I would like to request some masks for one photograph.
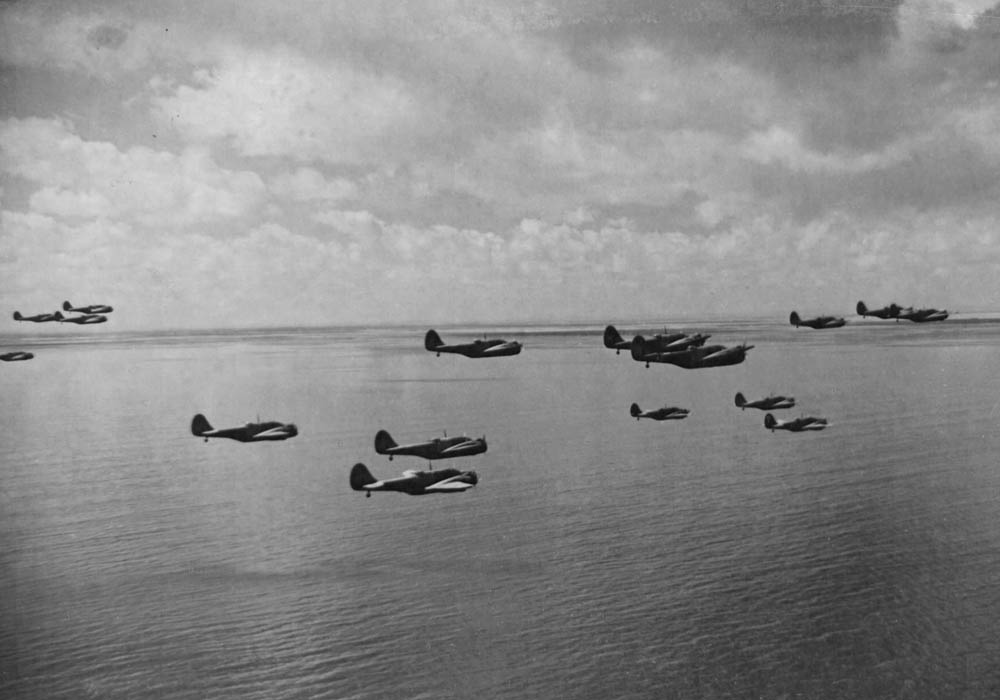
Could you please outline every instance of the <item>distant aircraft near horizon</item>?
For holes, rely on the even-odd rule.
[[[248,422],[244,426],[218,429],[213,428],[205,416],[199,413],[194,416],[191,425],[191,433],[197,437],[202,437],[207,443],[209,438],[227,438],[241,442],[280,441],[295,437],[298,433],[297,427],[291,423],[287,424],[275,421],[257,422]]]
[[[739,364],[745,360],[747,352],[755,346],[744,344],[731,347],[719,345],[696,347],[690,347],[682,351],[654,352],[648,351],[645,339],[641,336],[637,336],[632,340],[631,355],[634,360],[646,363],[648,369],[650,362],[672,364],[687,369],[707,368]]]
[[[712,336],[703,334],[689,334],[681,332],[669,333],[665,330],[663,334],[658,334],[646,339],[648,352],[663,352],[684,350],[690,347],[702,346]],[[610,349],[615,349],[617,355],[622,350],[631,350],[632,342],[625,340],[613,325],[608,325],[605,329],[603,338],[604,346]]]
[[[58,320],[62,323],[72,323],[80,325],[89,325],[103,323],[108,321],[108,317],[100,314],[88,314],[84,315],[71,317],[63,317]]]
[[[915,309],[912,307],[907,307],[899,312],[897,318],[911,321],[917,323],[933,322],[944,321],[949,317],[949,313],[945,310],[940,310],[932,308]]]
[[[472,358],[480,358],[518,355],[522,349],[522,344],[516,341],[508,341],[500,339],[477,339],[470,343],[456,344],[445,344],[437,332],[432,329],[425,334],[425,350],[437,353],[438,357],[442,353],[460,354]]]
[[[34,353],[23,351],[14,351],[11,352],[0,354],[0,360],[7,362],[31,360],[30,359],[34,358]]]
[[[383,455],[388,455],[390,462],[395,455],[406,456],[415,456],[430,460],[434,460],[474,455],[486,452],[488,448],[485,435],[481,438],[471,438],[463,436],[436,438],[422,442],[400,445],[396,442],[386,430],[380,430],[376,433],[374,444],[376,453]]]
[[[802,319],[797,312],[793,310],[790,315],[790,324],[797,327],[804,326],[815,329],[826,329],[842,327],[846,324],[846,320],[842,317],[826,316],[821,316],[810,319]]]
[[[351,471],[349,479],[350,485],[353,490],[366,492],[366,497],[370,497],[372,491],[392,491],[415,495],[464,492],[478,484],[478,477],[475,471],[463,471],[451,468],[434,471],[424,471],[408,470],[403,472],[402,476],[393,479],[377,480],[363,463],[356,463]]]
[[[788,397],[780,395],[772,395],[764,398],[748,401],[741,392],[737,392],[734,399],[735,405],[741,409],[752,408],[763,410],[774,410],[791,408],[795,406],[795,401],[794,397]]]
[[[63,302],[62,309],[65,311],[77,312],[85,314],[100,314],[111,313],[114,309],[110,305],[99,304],[75,307],[68,300]]]
[[[825,429],[828,425],[828,420],[824,418],[812,417],[803,417],[786,420],[778,420],[769,412],[765,417],[764,423],[765,427],[773,432],[776,430],[784,430],[792,432],[813,431],[817,431]]]
[[[43,313],[31,316],[23,316],[20,312],[15,310],[13,313],[13,319],[17,321],[33,322],[37,323],[46,322],[60,321],[64,319],[63,315],[58,311],[51,313]]]
[[[858,301],[856,308],[857,314],[863,317],[873,316],[877,318],[888,320],[889,319],[898,319],[899,314],[903,309],[899,305],[892,303],[879,309],[869,309],[863,301]]]
[[[630,415],[638,420],[642,418],[646,418],[658,421],[671,420],[678,420],[687,418],[690,412],[688,409],[677,407],[665,407],[644,411],[641,409],[637,403],[632,403],[630,407]]]

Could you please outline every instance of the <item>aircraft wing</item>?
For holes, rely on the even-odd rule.
[[[481,351],[483,355],[489,355],[512,349],[515,345],[510,342],[498,342],[498,343],[487,348],[485,348]]]
[[[457,492],[464,491],[474,486],[474,484],[460,481],[454,481],[450,479],[426,487],[424,490],[427,492]]]
[[[443,454],[447,454],[454,451],[458,451],[466,449],[475,445],[479,441],[475,440],[466,440],[452,445],[440,451]]]
[[[253,435],[253,439],[258,439],[276,437],[287,436],[290,432],[287,427],[281,426],[262,431]]]

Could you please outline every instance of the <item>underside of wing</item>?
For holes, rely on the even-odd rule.
[[[474,484],[461,481],[446,480],[435,484],[434,484],[425,488],[425,492],[457,492],[464,491],[474,486]]]
[[[275,427],[255,434],[253,437],[256,439],[262,439],[280,437],[284,437],[289,435],[289,430],[284,427]]]

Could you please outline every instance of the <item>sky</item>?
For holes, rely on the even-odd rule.
[[[213,1],[0,1],[0,302],[6,314],[54,311],[62,301],[112,304],[119,330],[348,324],[661,321],[715,317],[853,314],[855,303],[933,306],[956,312],[1000,309],[1000,6],[976,0],[569,0]]]

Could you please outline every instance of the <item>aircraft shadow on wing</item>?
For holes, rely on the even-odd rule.
[[[734,401],[736,406],[742,409],[753,408],[767,411],[768,410],[787,409],[795,406],[795,398],[778,395],[772,395],[764,398],[752,400],[747,400],[741,392],[737,392]]]
[[[665,333],[655,335],[648,338],[644,338],[647,352],[668,352],[685,350],[689,348],[703,346],[711,336],[706,334],[689,334],[681,332]],[[631,351],[632,342],[625,340],[613,325],[608,325],[605,329],[603,338],[604,346],[610,349],[615,349],[618,355],[622,349]]]
[[[785,420],[778,420],[769,412],[765,417],[764,423],[765,427],[773,432],[776,430],[784,430],[792,432],[817,431],[825,429],[828,425],[828,420],[824,418],[812,417],[803,417]]]
[[[239,427],[215,429],[203,414],[196,414],[192,420],[190,432],[197,437],[202,437],[207,442],[209,438],[227,438],[242,442],[280,441],[295,437],[298,433],[297,427],[293,424],[286,424],[275,421],[255,422],[249,422]]]
[[[445,344],[436,330],[430,329],[425,336],[425,349],[436,353],[438,357],[442,353],[460,354],[472,358],[479,358],[519,355],[523,346],[519,341],[509,341],[501,339],[477,339],[470,343],[450,344]]]
[[[485,435],[481,438],[473,438],[462,436],[435,438],[421,442],[402,445],[398,444],[386,430],[380,430],[376,433],[374,444],[376,453],[388,456],[391,461],[395,455],[420,457],[429,460],[434,460],[474,455],[486,452],[488,448]]]
[[[858,301],[856,312],[863,317],[872,316],[883,319],[908,320],[917,323],[944,321],[949,317],[949,311],[930,308],[916,309],[912,307],[903,308],[894,303],[880,309],[868,309],[863,301]]]
[[[34,358],[34,353],[23,351],[14,351],[11,352],[0,354],[0,361],[10,362],[19,361],[26,361]]]
[[[644,411],[641,409],[637,403],[632,403],[630,407],[630,415],[638,420],[644,418],[660,421],[671,420],[679,420],[687,418],[690,412],[688,409],[677,407],[665,407]]]
[[[403,472],[402,476],[393,479],[377,480],[363,463],[356,463],[350,473],[350,485],[353,490],[366,492],[366,496],[370,497],[372,491],[392,491],[415,495],[463,492],[473,487],[478,483],[478,477],[475,471],[463,471],[451,468],[432,471],[424,471],[408,470]]]
[[[672,364],[687,369],[707,368],[739,364],[745,360],[747,352],[755,346],[745,344],[729,347],[721,345],[690,347],[684,350],[664,352],[649,348],[647,341],[641,336],[636,336],[633,340],[631,346],[631,355],[634,360],[646,363],[646,368],[652,363]]]
[[[113,307],[105,304],[101,304],[87,305],[75,307],[68,300],[63,302],[62,309],[69,312],[75,312],[85,314],[103,314],[110,313],[114,310]]]
[[[797,312],[793,310],[790,315],[790,324],[796,327],[804,326],[815,329],[826,329],[842,327],[846,324],[846,320],[842,317],[828,316],[821,316],[808,319],[802,319]]]
[[[15,310],[13,313],[13,317],[16,321],[40,323],[45,322],[54,322],[64,320],[64,316],[58,311],[51,313],[45,313],[29,316],[23,316],[20,312]]]

